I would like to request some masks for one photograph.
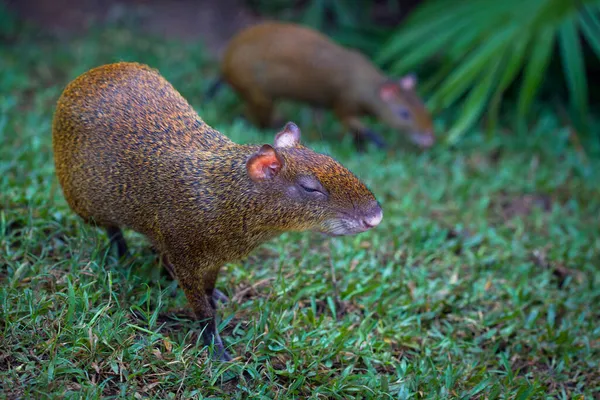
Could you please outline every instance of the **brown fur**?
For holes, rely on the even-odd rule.
[[[370,227],[361,222],[381,219],[381,210],[371,191],[349,171],[331,158],[311,151],[297,141],[301,132],[291,123],[274,140],[282,146],[238,145],[207,125],[179,93],[156,71],[144,65],[133,63],[116,63],[95,68],[80,76],[68,85],[58,101],[53,123],[53,144],[56,172],[68,204],[84,220],[106,228],[122,254],[127,249],[120,228],[130,228],[147,236],[164,260],[167,268],[177,279],[197,317],[207,322],[204,337],[206,344],[214,340],[218,358],[229,359],[216,332],[214,303],[215,285],[219,270],[224,263],[242,258],[258,245],[286,231],[316,230],[331,234],[353,234]],[[307,177],[311,185],[320,185],[318,193],[305,191],[297,184]]]
[[[272,127],[274,102],[279,99],[288,99],[307,103],[314,106],[332,109],[347,129],[354,133],[358,144],[368,138],[383,146],[382,140],[360,122],[359,117],[371,114],[395,129],[408,132],[412,140],[418,143],[420,138],[425,138],[433,144],[433,127],[431,117],[413,88],[407,88],[388,78],[361,53],[339,46],[320,33],[296,24],[273,22],[266,22],[246,29],[234,37],[226,48],[221,66],[221,75],[240,95],[246,103],[250,119],[261,127]],[[396,92],[386,100],[382,99],[379,89],[387,83],[395,84]],[[397,113],[400,106],[410,114],[410,120],[402,119]]]

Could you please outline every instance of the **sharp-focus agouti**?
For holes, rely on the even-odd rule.
[[[358,117],[371,114],[394,129],[407,133],[412,142],[423,148],[431,147],[435,141],[431,116],[415,91],[416,79],[413,73],[396,80],[389,78],[361,53],[339,46],[320,33],[299,25],[279,22],[266,22],[246,29],[236,35],[227,46],[220,65],[221,76],[242,98],[246,104],[249,118],[260,127],[271,127],[273,122],[273,108],[275,100],[286,99],[304,102],[318,107],[332,109],[347,129],[353,133],[358,147],[362,149],[366,140],[370,140],[380,147],[386,146],[383,139],[377,134],[363,125]],[[218,84],[210,92],[215,93]]]
[[[352,173],[330,157],[314,152],[300,144],[300,131],[294,123],[288,123],[275,137],[273,145],[238,145],[206,124],[180,94],[155,69],[136,63],[116,63],[95,68],[78,77],[67,86],[58,101],[53,123],[53,144],[56,172],[68,204],[85,221],[105,228],[122,256],[128,251],[120,228],[130,228],[147,236],[177,279],[198,319],[206,323],[202,338],[206,344],[214,343],[213,356],[223,360],[230,359],[218,335],[215,322],[215,299],[223,295],[214,288],[218,273],[223,264],[243,257],[260,244],[286,231],[316,231],[330,235],[348,235],[363,232],[379,224],[382,219],[382,210],[371,191]]]

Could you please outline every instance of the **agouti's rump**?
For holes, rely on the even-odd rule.
[[[69,206],[85,220],[105,228],[123,256],[128,251],[120,228],[130,228],[147,236],[179,283],[198,318],[206,324],[203,334],[205,344],[215,344],[213,355],[224,360],[229,359],[218,334],[215,323],[215,298],[220,297],[214,285],[221,265],[245,256],[263,242],[287,231],[316,231],[331,235],[346,235],[360,233],[377,226],[382,218],[382,210],[372,193],[358,178],[331,157],[313,152],[300,143],[300,129],[290,122],[276,135],[273,145],[239,145],[205,124],[193,109],[157,71],[136,63],[116,63],[90,70],[69,84],[59,99],[53,123],[53,145],[57,175]]]

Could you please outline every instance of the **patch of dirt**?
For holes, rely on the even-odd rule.
[[[145,32],[169,38],[190,41],[201,40],[213,56],[219,57],[229,39],[240,30],[260,21],[259,17],[246,6],[242,0],[180,0],[176,1],[152,0],[58,0],[51,1],[41,0],[8,0],[9,7],[25,20],[51,33],[61,35],[75,35],[85,33],[93,24],[119,21],[125,18],[132,20]]]
[[[0,371],[7,371],[12,368],[13,365],[16,361],[12,354],[8,353],[1,353],[0,356]]]
[[[4,396],[6,396],[5,399],[9,400],[18,399],[22,399],[23,397],[24,392],[22,388],[18,386],[15,386],[11,388],[5,388],[7,389],[2,391]]]
[[[558,393],[563,390],[566,393],[568,398],[572,398],[573,391],[577,390],[577,385],[578,379],[574,376],[570,376],[566,379],[561,379],[553,368],[546,362],[533,358],[526,359],[518,355],[512,357],[511,362],[513,371],[518,370],[518,376],[532,378],[536,378],[547,385],[551,393]],[[597,383],[600,376],[597,371],[589,371],[585,376],[586,386],[592,387]]]
[[[548,247],[536,250],[530,256],[531,261],[536,265],[542,268],[551,270],[556,279],[557,279],[559,288],[563,287],[565,281],[568,277],[572,277],[578,285],[585,281],[585,274],[581,271],[570,268],[559,262],[553,261],[548,261],[547,256]]]
[[[507,220],[517,217],[530,215],[535,207],[542,209],[545,212],[549,212],[552,207],[553,200],[549,195],[541,194],[525,194],[523,195],[503,195],[494,202],[504,219]]]
[[[276,278],[267,278],[258,281],[251,285],[239,286],[235,289],[235,293],[231,299],[232,302],[240,304],[247,300],[248,300],[260,297],[267,297],[267,295],[261,293],[256,289],[263,287],[271,285],[269,284]]]

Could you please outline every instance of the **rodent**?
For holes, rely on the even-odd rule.
[[[351,172],[329,156],[317,153],[300,144],[300,128],[290,121],[275,137],[273,145],[240,145],[207,125],[175,88],[156,70],[142,64],[122,62],[97,67],[79,76],[66,86],[57,103],[52,127],[55,170],[67,202],[73,211],[87,222],[105,228],[121,257],[129,252],[120,228],[128,228],[145,235],[161,255],[165,266],[173,273],[198,319],[205,322],[203,340],[212,350],[212,356],[221,360],[231,360],[216,329],[215,317],[216,301],[224,296],[214,287],[222,264],[243,258],[258,245],[287,231],[315,231],[334,236],[357,234],[377,226],[383,218],[382,208],[371,191]]]
[[[397,79],[389,78],[360,52],[340,46],[321,33],[298,24],[268,21],[242,30],[229,41],[220,63],[220,75],[207,93],[207,99],[211,99],[224,81],[231,86],[245,102],[249,119],[261,128],[272,127],[274,122],[273,112],[275,100],[289,100],[307,103],[315,107],[331,109],[343,124],[346,131],[352,131],[357,148],[363,149],[368,139],[381,148],[386,148],[386,143],[380,135],[369,129],[360,120],[360,116],[371,115],[396,130],[407,133],[410,141],[422,148],[429,148],[436,142],[431,115],[416,92],[417,77],[412,73]]]

